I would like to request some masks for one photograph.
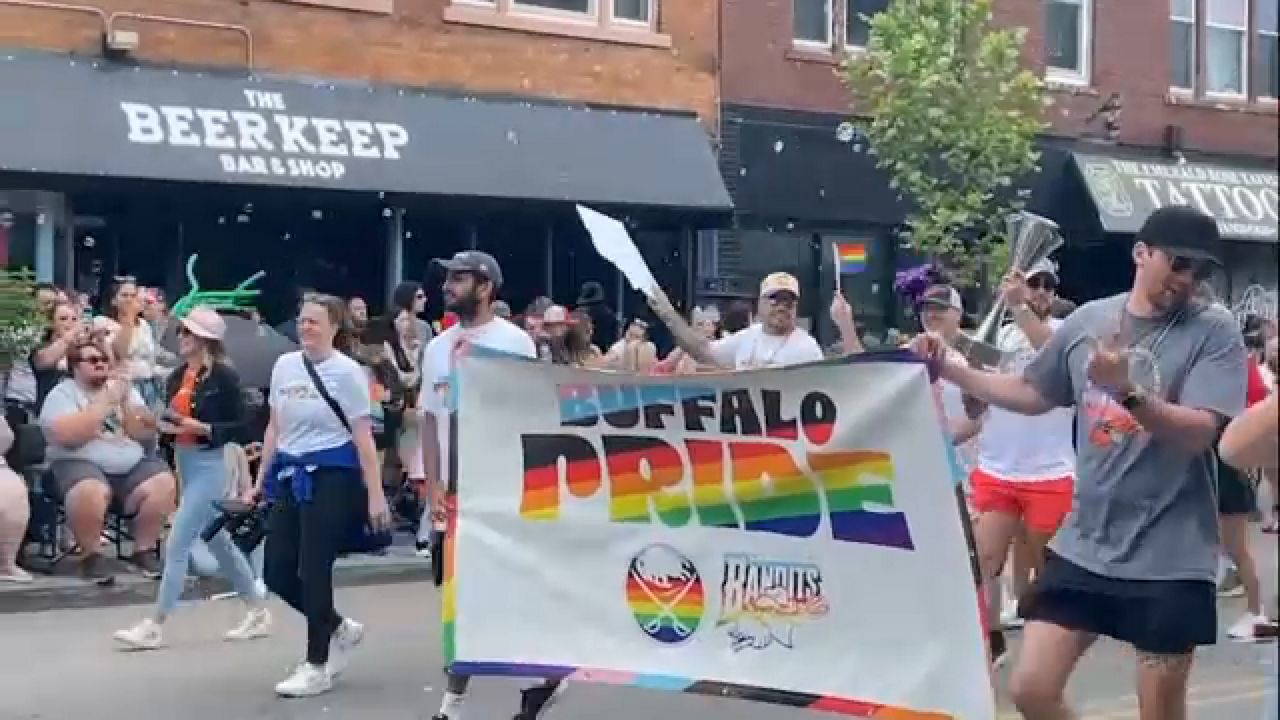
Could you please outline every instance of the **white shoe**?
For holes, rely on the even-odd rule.
[[[250,609],[239,625],[228,631],[223,638],[229,641],[243,641],[269,636],[272,619],[269,611],[265,608]]]
[[[462,720],[462,708],[465,695],[445,692],[440,709],[436,714],[432,716],[431,720]]]
[[[282,697],[295,698],[310,697],[322,694],[332,689],[332,679],[324,668],[308,663],[303,663],[297,667],[289,677],[275,686],[276,693]]]
[[[1018,609],[1015,605],[1011,607],[1006,605],[1000,616],[1000,624],[1002,629],[1007,630],[1017,629],[1024,626],[1024,620],[1018,615]]]
[[[126,650],[153,650],[162,646],[163,640],[161,626],[151,619],[145,619],[129,629],[117,631],[113,636],[115,640],[123,645]]]
[[[1228,637],[1233,640],[1251,642],[1257,639],[1257,629],[1259,625],[1267,626],[1273,623],[1265,615],[1256,615],[1245,612],[1227,631]]]
[[[348,666],[350,653],[363,641],[365,629],[363,625],[351,619],[344,619],[342,623],[334,633],[331,642],[330,657],[326,669],[329,675],[335,678],[342,674]]]

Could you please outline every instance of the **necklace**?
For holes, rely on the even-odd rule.
[[[751,352],[748,358],[747,366],[751,368],[767,367],[771,367],[776,357],[787,344],[796,331],[794,327],[773,350],[768,357],[763,363],[758,363],[757,360],[760,340],[765,334],[762,326],[760,333],[753,340]]]

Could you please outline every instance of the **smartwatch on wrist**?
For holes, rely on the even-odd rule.
[[[1133,411],[1145,404],[1147,398],[1145,393],[1138,390],[1131,389],[1122,395],[1119,400],[1119,404],[1127,411]]]

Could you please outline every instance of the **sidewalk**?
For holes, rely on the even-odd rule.
[[[75,575],[75,562],[66,561],[55,575],[36,574],[34,583],[27,585],[0,583],[0,613],[19,613],[74,608],[105,607],[152,603],[155,599],[157,582],[130,571],[119,572],[112,586],[102,587],[85,582]],[[432,577],[430,562],[416,556],[412,538],[398,534],[395,543],[384,555],[375,556],[359,555],[340,559],[334,569],[335,587],[347,587],[427,581]],[[190,579],[183,599],[199,599],[230,590],[229,585],[220,579]]]

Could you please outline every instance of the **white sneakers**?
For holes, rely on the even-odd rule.
[[[1227,635],[1231,640],[1250,642],[1261,639],[1274,639],[1276,635],[1276,622],[1264,615],[1245,612],[1227,631]]]
[[[243,641],[266,637],[269,633],[272,620],[270,613],[266,608],[256,608],[249,611],[239,625],[228,631],[223,637],[229,641]]]
[[[304,662],[296,668],[288,678],[276,685],[275,692],[282,697],[291,698],[310,697],[325,693],[331,689],[334,681],[347,668],[350,652],[364,640],[364,625],[346,618],[334,633],[331,642],[329,662],[323,667]]]
[[[293,698],[311,697],[325,693],[332,688],[332,678],[329,672],[323,667],[307,663],[301,663],[289,677],[275,686],[275,692],[282,697]]]
[[[112,637],[127,650],[153,650],[162,646],[163,638],[161,626],[153,620],[149,618],[143,620],[131,628],[118,631]]]
[[[163,646],[162,626],[148,617],[129,629],[117,631],[112,637],[122,645],[122,649],[138,651],[158,649]],[[271,615],[266,608],[250,609],[245,617],[240,623],[225,634],[224,638],[229,641],[242,641],[265,637],[269,634],[271,623]]]

